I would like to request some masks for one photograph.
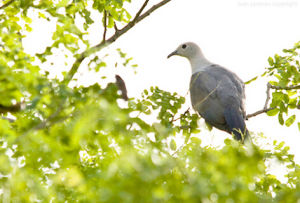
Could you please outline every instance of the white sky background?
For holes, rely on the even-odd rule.
[[[111,49],[120,48],[134,58],[133,62],[138,64],[137,75],[127,69],[109,71],[121,75],[126,83],[129,97],[140,97],[141,92],[151,86],[157,86],[165,91],[178,92],[182,97],[187,94],[191,72],[190,65],[186,59],[179,57],[173,57],[167,60],[167,55],[173,51],[180,43],[188,41],[194,41],[202,48],[203,52],[210,61],[221,65],[233,71],[245,81],[263,73],[268,64],[267,59],[276,53],[281,54],[281,50],[285,48],[292,48],[295,42],[300,41],[300,0],[179,0],[174,0],[153,13],[120,38]],[[273,139],[284,140],[291,148],[291,152],[296,153],[296,160],[300,161],[300,150],[298,146],[300,142],[300,135],[296,123],[288,128],[279,124],[276,117],[269,117],[265,115],[259,115],[246,122],[248,129],[256,134],[263,132],[266,137],[266,142]],[[246,107],[248,114],[263,108],[266,97],[266,79],[260,79],[246,86]],[[46,38],[52,28],[47,25],[38,24],[39,29],[28,35],[28,40],[24,42],[32,52],[43,51],[42,44],[49,42]],[[229,138],[227,134],[218,130],[199,135],[208,144],[217,144],[225,138]],[[98,32],[91,31],[91,35],[97,44],[103,35]],[[82,78],[82,80],[91,81],[92,74]],[[133,3],[139,7],[144,1],[140,0]],[[295,111],[298,122],[300,118],[300,111]],[[189,94],[186,103],[190,105]]]
[[[263,73],[268,64],[267,59],[276,53],[281,54],[281,50],[285,48],[292,48],[295,42],[300,41],[300,0],[271,0],[267,1],[261,0],[254,1],[250,0],[212,0],[208,1],[194,0],[174,0],[154,13],[119,40],[117,46],[123,47],[128,54],[134,57],[134,61],[139,64],[138,74],[134,76],[123,74],[130,96],[138,96],[137,93],[150,86],[157,86],[165,90],[178,93],[184,97],[188,89],[191,71],[190,65],[186,59],[179,57],[166,58],[180,43],[187,41],[194,41],[200,46],[208,59],[233,71],[245,81]],[[263,132],[266,137],[266,141],[274,139],[283,140],[291,147],[291,151],[296,154],[296,159],[300,161],[300,150],[298,146],[300,141],[300,134],[296,123],[290,127],[281,126],[278,122],[277,117],[269,117],[265,115],[259,115],[246,122],[249,130],[255,133]],[[260,79],[246,86],[246,108],[248,113],[252,113],[263,108],[266,97],[266,79]],[[217,139],[224,139],[226,133],[214,129],[212,133],[206,133],[200,137],[215,135],[206,142],[218,143]],[[300,117],[300,111],[295,111],[298,121]],[[186,102],[190,103],[188,95]]]

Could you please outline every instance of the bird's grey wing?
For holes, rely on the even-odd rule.
[[[192,104],[194,109],[210,124],[222,130],[228,131],[225,125],[226,123],[223,114],[224,109],[222,104],[217,96],[217,90],[220,86],[220,82],[216,80],[216,78],[207,71],[202,71],[193,74],[191,78],[190,85],[190,92]]]
[[[216,95],[220,104],[223,108],[223,115],[225,119],[227,126],[230,131],[234,133],[237,139],[241,140],[241,134],[235,130],[240,130],[244,133],[246,133],[246,128],[244,118],[245,120],[244,101],[244,89],[243,84],[237,76],[231,72],[221,67],[213,67],[209,72],[216,80],[220,82],[220,86],[217,88]]]
[[[239,103],[240,109],[242,112],[244,118],[246,118],[245,105],[245,86],[243,81],[234,73],[218,65],[213,65],[210,67],[210,71],[213,75],[218,76],[226,76],[227,78],[226,80],[230,79],[226,86],[226,83],[224,89],[225,87],[228,89],[228,84],[230,87],[234,87],[232,94],[236,95],[240,102]]]

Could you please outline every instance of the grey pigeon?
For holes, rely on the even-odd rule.
[[[205,120],[210,125],[234,135],[235,140],[239,140],[243,143],[245,139],[249,138],[249,133],[246,127],[245,121],[246,117],[244,105],[245,97],[244,83],[236,74],[219,65],[212,63],[206,59],[198,45],[192,42],[188,42],[182,44],[173,52],[168,57],[168,58],[174,55],[182,56],[188,59],[191,65],[192,70],[192,74],[190,82],[190,92],[192,104],[193,107]]]

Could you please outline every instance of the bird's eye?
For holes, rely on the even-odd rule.
[[[185,44],[183,44],[182,47],[184,49],[188,46]]]

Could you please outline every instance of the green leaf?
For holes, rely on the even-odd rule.
[[[201,139],[200,139],[196,137],[192,137],[190,138],[191,142],[192,142],[200,146],[202,142]]]
[[[278,120],[280,124],[281,125],[285,124],[284,123],[282,112],[281,111],[278,115]]]
[[[174,151],[177,149],[176,142],[174,139],[171,139],[170,145],[170,149]]]
[[[294,122],[296,118],[296,115],[294,115],[290,116],[286,121],[285,124],[287,127],[291,126]]]
[[[245,82],[245,84],[249,84],[254,81],[259,77],[257,76],[253,78],[248,81]]]
[[[274,116],[278,114],[279,110],[280,109],[276,108],[274,109],[273,109],[267,112],[267,115],[270,116]]]
[[[272,57],[269,57],[268,60],[270,66],[273,66],[274,65],[274,61]]]

